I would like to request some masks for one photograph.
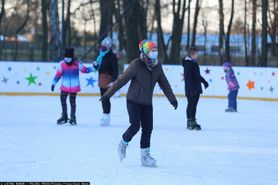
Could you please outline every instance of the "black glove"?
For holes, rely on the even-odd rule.
[[[178,106],[178,102],[176,100],[172,102],[171,103],[175,110],[176,110]]]
[[[206,90],[209,86],[209,84],[206,80],[204,83],[205,88]]]
[[[51,85],[51,90],[53,93],[55,86],[55,85]]]
[[[104,95],[98,100],[100,101],[104,101],[109,99],[109,97],[105,95]]]
[[[93,66],[96,70],[99,66],[99,65],[95,60],[93,63]]]

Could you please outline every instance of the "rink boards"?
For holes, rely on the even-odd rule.
[[[59,92],[60,81],[57,85],[54,92],[51,92],[50,87],[56,71],[57,63],[27,62],[8,62],[0,61],[0,95],[57,95]],[[234,67],[235,73],[240,85],[239,98],[244,99],[254,99],[263,100],[278,101],[278,68],[245,67]],[[219,66],[200,66],[201,75],[208,81],[210,85],[208,89],[204,90],[203,97],[214,98],[225,98],[228,92],[223,68]],[[171,85],[174,92],[177,96],[184,96],[184,91],[183,68],[181,65],[164,65],[163,68],[166,75]],[[81,96],[91,96],[99,94],[98,82],[98,76],[97,72],[86,74],[80,74]],[[153,93],[158,96],[162,96],[163,92],[157,84]],[[127,83],[120,91],[121,94],[126,94],[128,86]],[[86,64],[86,66],[90,66],[90,64]]]

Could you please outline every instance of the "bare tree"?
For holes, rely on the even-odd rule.
[[[101,40],[107,36],[108,34],[108,30],[109,28],[111,29],[113,12],[113,0],[101,0],[99,1],[100,5],[100,20],[101,18],[100,24],[100,28],[99,32],[100,40]],[[111,33],[112,31],[113,30],[109,30]]]
[[[252,22],[251,39],[251,56],[250,65],[254,65],[253,66],[256,64],[256,41],[257,35],[256,30],[257,14],[257,0],[252,0]]]
[[[30,8],[30,0],[27,0],[26,3],[27,8],[25,17],[21,25],[18,25],[20,26],[16,29],[15,34],[15,47],[14,56],[13,60],[15,61],[17,60],[18,46],[18,35],[23,29],[25,27],[27,22],[29,18]]]
[[[180,62],[180,50],[183,27],[184,20],[186,8],[186,0],[178,0],[176,3],[176,0],[174,0],[172,1],[173,13],[173,19],[172,38],[172,43],[171,47],[170,54],[171,63],[175,64],[179,64]]]
[[[5,13],[5,0],[1,0],[1,5],[0,18],[0,25],[2,20],[2,19]]]
[[[50,0],[49,12],[50,24],[50,52],[49,52],[51,60],[58,61],[61,56],[61,44],[60,37],[59,22],[58,5],[58,1],[56,0]]]
[[[48,28],[47,13],[47,9],[48,5],[47,4],[47,0],[41,0],[41,6],[42,22],[42,33],[43,31],[42,42],[41,58],[43,61],[47,61],[48,47]]]
[[[269,31],[268,32],[270,36],[271,40],[271,52],[272,56],[276,56],[278,55],[277,48],[276,39],[278,23],[278,5],[277,0],[271,0],[273,1],[269,3],[268,10],[269,21],[268,28]]]
[[[135,0],[131,1],[129,0],[125,0],[123,1],[123,5],[124,9],[128,12],[125,15],[125,26],[126,44],[126,48],[127,58],[129,62],[139,56],[138,41],[139,43],[138,26],[138,11],[135,11],[141,8],[140,7],[139,0]]]
[[[261,66],[266,67],[267,65],[267,28],[268,20],[267,22],[268,17],[267,16],[268,4],[268,0],[262,0],[262,39],[261,48],[262,46],[261,60],[260,62]]]
[[[194,17],[193,28],[192,35],[191,46],[195,46],[196,36],[197,27],[198,21],[199,13],[201,6],[202,0],[196,0],[195,10]]]
[[[224,26],[224,15],[223,0],[219,0],[219,45],[218,49],[220,60],[220,64],[222,64],[223,60],[223,50],[225,33]]]
[[[247,4],[247,0],[244,0],[244,25],[243,29],[244,37],[244,44],[245,58],[245,62],[246,66],[249,66],[248,48],[249,38],[248,40],[247,31],[247,12],[248,14],[247,10],[248,12]]]
[[[161,20],[161,7],[160,0],[155,0],[155,13],[157,25],[157,33],[158,41],[159,53],[162,63],[168,63],[168,57],[167,50],[164,39],[164,33],[162,29]]]

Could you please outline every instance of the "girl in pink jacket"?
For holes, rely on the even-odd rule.
[[[80,70],[83,73],[89,73],[93,71],[93,70],[90,66],[90,68],[85,67],[80,61],[74,58],[74,48],[65,48],[64,59],[60,61],[54,78],[52,83],[51,90],[54,91],[54,88],[58,81],[62,78],[62,80],[60,90],[61,90],[60,99],[62,107],[62,117],[57,120],[57,124],[63,124],[68,122],[73,125],[76,125],[76,115],[75,117],[76,109],[76,98],[77,92],[81,91],[80,90],[79,73]],[[70,100],[71,110],[70,119],[68,119],[67,110],[67,105],[66,101],[69,94],[70,98]]]

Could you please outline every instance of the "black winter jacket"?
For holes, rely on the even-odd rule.
[[[101,73],[107,74],[111,76],[112,76],[112,82],[116,80],[118,76],[118,64],[116,55],[110,50],[103,58],[101,64],[99,71],[99,75]]]
[[[185,88],[185,92],[187,96],[194,96],[200,94],[202,94],[202,90],[201,83],[205,84],[209,84],[208,83],[200,74],[200,69],[198,63],[192,60],[191,58],[187,57],[184,60],[183,58],[182,64],[184,68],[184,74]]]

